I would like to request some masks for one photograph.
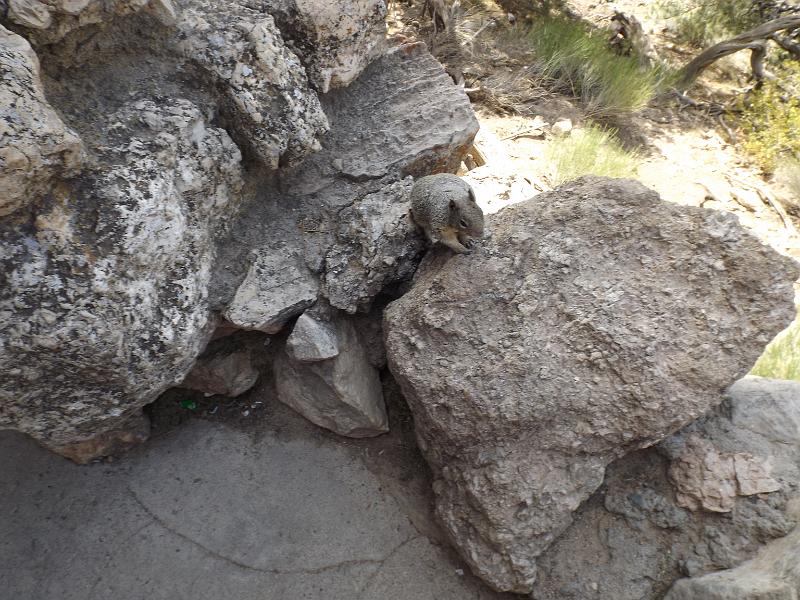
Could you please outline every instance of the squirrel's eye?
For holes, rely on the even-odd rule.
[[[463,219],[461,219],[460,222],[460,226],[463,228],[468,228],[468,223]]]

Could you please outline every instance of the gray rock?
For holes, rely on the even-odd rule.
[[[431,255],[420,268],[411,291],[387,308],[384,324],[389,365],[413,411],[420,445],[434,471],[437,513],[451,539],[477,574],[498,589],[530,593],[537,577],[536,560],[571,523],[574,511],[599,487],[608,463],[638,448],[650,446],[720,403],[722,391],[749,369],[768,341],[794,318],[792,283],[798,275],[796,263],[773,252],[747,233],[732,215],[662,203],[657,195],[634,181],[587,178],[504,210],[488,219],[493,236],[469,256],[452,256],[444,251]]]
[[[671,593],[677,598],[750,598],[745,591],[751,581],[764,590],[784,587],[785,577],[776,571],[715,588],[733,590],[742,596],[703,594],[718,580],[730,581],[730,576],[706,575],[725,569],[722,573],[738,573],[737,565],[760,556],[775,544],[780,548],[796,542],[796,533],[791,533],[799,517],[796,509],[800,477],[800,383],[747,377],[733,384],[724,403],[709,414],[650,449],[629,454],[608,467],[604,484],[576,513],[573,523],[539,560],[540,574],[532,595],[539,600],[591,599],[654,600],[662,598],[674,581],[689,574],[696,577],[678,582]],[[687,463],[686,455],[694,456],[696,439],[702,439],[714,457],[743,453],[771,465],[771,477],[781,485],[778,491],[746,496],[737,493],[730,498],[728,512],[720,513],[716,508],[689,510],[680,506],[675,484],[669,474],[675,464]],[[721,482],[720,490],[739,489],[737,483],[717,476],[705,478],[705,498],[729,497],[713,490],[712,482]]]
[[[702,436],[713,450],[719,453],[745,453],[757,462],[766,462],[772,469],[766,486],[763,477],[756,477],[754,482],[749,479],[745,492],[766,493],[781,487],[789,500],[783,510],[794,523],[800,519],[800,381],[780,381],[758,378],[746,378],[736,383],[730,390],[730,407],[727,415],[698,422],[663,445],[674,463],[684,464],[686,454],[692,452],[691,441]],[[694,577],[677,581],[664,600],[697,600],[710,598],[724,600],[796,599],[800,593],[800,529],[796,529],[786,537],[772,541],[757,552],[752,559],[728,570],[709,573],[706,568]],[[716,478],[706,478],[706,488]],[[752,477],[753,469],[747,468],[745,474]],[[680,479],[677,488],[682,491]]]
[[[252,388],[260,375],[255,366],[251,352],[247,347],[237,351],[216,353],[210,356],[200,357],[179,387],[201,391],[207,394],[216,394],[231,397],[236,397]]]
[[[67,127],[46,99],[41,81],[39,61],[28,41],[0,26],[0,66],[4,73],[0,96],[0,113],[3,125],[0,132],[3,142],[0,152],[0,217],[9,214],[44,195],[57,178],[76,175],[84,160],[83,146],[77,134]]]
[[[346,312],[368,311],[374,297],[386,288],[410,278],[420,258],[424,243],[407,217],[411,180],[408,175],[427,174],[431,169],[454,170],[478,128],[466,94],[455,86],[440,64],[421,47],[395,51],[374,62],[348,88],[332,90],[321,99],[332,128],[322,137],[323,147],[299,165],[279,171],[277,181],[260,182],[258,198],[247,206],[222,247],[212,291],[214,304],[225,312],[246,272],[252,252],[276,254],[274,259],[261,259],[283,264],[290,249],[301,249],[309,270],[320,275],[322,297]],[[407,87],[416,90],[411,95],[406,92]]]
[[[76,30],[93,26],[97,29],[106,26],[119,18],[146,10],[163,22],[167,23],[176,16],[171,0],[8,0],[8,20],[26,30],[25,34],[36,47],[57,43]]]
[[[201,69],[210,79],[210,85],[221,90],[219,101],[237,142],[256,156],[268,167],[274,169],[281,164],[292,164],[320,147],[317,136],[327,130],[328,122],[316,95],[311,89],[299,57],[287,47],[274,19],[265,6],[240,0],[226,2],[223,10],[213,0],[181,0],[177,27],[179,34],[178,50]]]
[[[368,308],[374,297],[390,283],[410,279],[424,247],[424,243],[409,218],[410,192],[413,182],[410,177],[401,181],[390,184],[381,190],[358,199],[339,213],[340,218],[334,242],[325,257],[322,292],[332,305],[351,313]]]
[[[238,288],[233,299],[223,313],[227,320],[242,329],[253,329],[276,334],[293,317],[301,313],[316,302],[319,285],[316,278],[305,265],[301,256],[296,252],[284,252],[265,248],[255,251],[252,263],[244,280]]]
[[[342,435],[353,437],[371,437],[388,431],[388,421],[378,372],[370,363],[350,318],[334,316],[331,321],[323,326],[335,335],[336,355],[329,359],[312,362],[302,362],[289,355],[289,348],[277,355],[275,363],[275,378],[278,398],[312,422]]]
[[[112,138],[94,170],[30,212],[20,216],[23,226],[10,219],[0,221],[0,271],[8,282],[0,287],[0,370],[0,426],[22,430],[49,447],[68,455],[69,444],[85,444],[97,436],[120,428],[165,389],[184,379],[217,324],[208,307],[207,292],[215,250],[213,239],[222,234],[239,199],[241,185],[240,152],[223,130],[208,126],[197,108],[186,100],[164,101],[158,103],[148,100],[134,101],[108,116]]]
[[[286,351],[291,357],[300,362],[312,363],[333,358],[339,354],[338,340],[335,332],[326,324],[305,313],[298,318],[286,343]]]
[[[355,80],[365,67],[382,54],[385,48],[386,22],[386,6],[384,2],[349,0],[337,2],[321,2],[317,0],[295,0],[293,10],[291,27],[303,33],[300,53],[311,81],[320,92],[325,93],[332,87],[343,87]]]

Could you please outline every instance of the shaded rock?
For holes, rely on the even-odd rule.
[[[335,331],[325,323],[320,321],[305,313],[298,318],[286,343],[286,352],[297,361],[311,363],[333,358],[339,354],[338,340]]]
[[[411,278],[416,267],[417,260],[424,248],[424,242],[409,218],[410,192],[414,181],[410,178],[390,184],[378,191],[358,199],[339,213],[339,222],[334,243],[325,255],[324,274],[322,292],[332,305],[351,313],[368,307],[375,296],[391,283]]]
[[[181,11],[177,24],[179,32],[178,50],[188,59],[194,62],[210,79],[211,87],[221,89],[220,104],[236,141],[249,150],[271,169],[298,161],[310,152],[319,149],[318,135],[327,130],[328,123],[317,96],[309,87],[308,79],[298,56],[287,47],[274,19],[265,6],[240,0],[225,3],[224,11],[213,0],[180,0]]]
[[[707,415],[650,449],[629,454],[609,465],[603,486],[576,512],[574,522],[539,560],[540,569],[533,596],[539,600],[589,599],[650,600],[661,599],[675,580],[692,574],[705,581],[704,574],[731,568],[761,554],[763,545],[793,532],[799,514],[794,508],[800,487],[800,383],[747,377],[733,384],[724,403]],[[694,449],[697,438],[719,457],[742,453],[772,466],[771,477],[781,485],[778,491],[748,496],[730,496],[730,511],[688,510],[679,505],[669,471]],[[695,584],[680,583],[681,590],[694,589]]]
[[[253,387],[259,376],[249,349],[245,348],[240,350],[229,352],[222,352],[200,357],[179,387],[201,391],[210,394],[216,394],[235,398]]]
[[[102,157],[92,173],[58,189],[37,210],[0,221],[0,371],[0,426],[21,429],[55,451],[120,428],[160,393],[186,376],[214,329],[215,321],[208,305],[207,292],[215,250],[213,239],[222,234],[239,200],[238,192],[242,185],[239,150],[223,130],[208,126],[199,110],[187,100],[137,100],[108,115],[109,135]]]
[[[780,256],[746,233],[731,215],[665,204],[653,193],[634,181],[587,178],[501,211],[487,221],[493,236],[468,257],[433,254],[418,270],[412,290],[387,308],[384,321],[389,365],[412,409],[421,448],[434,469],[437,513],[450,537],[476,573],[498,589],[530,593],[536,578],[536,560],[572,522],[573,512],[602,484],[606,464],[630,451],[652,445],[720,403],[722,391],[749,369],[768,341],[794,318],[792,283],[798,274],[795,262]]]
[[[49,445],[50,450],[79,464],[86,464],[101,457],[117,456],[126,452],[146,440],[150,433],[150,424],[148,419],[141,411],[118,423],[114,429],[97,433],[83,440],[60,445]]]
[[[103,26],[120,17],[147,10],[157,18],[167,23],[174,19],[175,11],[171,0],[8,0],[8,20],[17,25],[28,30],[25,35],[37,46],[59,42],[68,34],[78,29],[90,26]]]
[[[342,435],[353,437],[371,437],[388,431],[388,421],[378,372],[369,362],[364,348],[351,321],[345,317],[335,317],[324,325],[317,323],[315,327],[324,327],[334,334],[338,353],[331,358],[309,362],[301,362],[292,356],[288,344],[286,351],[278,353],[275,363],[276,388],[279,399],[312,422]]]
[[[265,248],[254,252],[253,261],[244,280],[238,288],[233,299],[223,313],[228,321],[243,329],[253,329],[276,334],[293,317],[301,313],[316,302],[319,284],[298,253],[289,251],[276,251]]]
[[[704,575],[700,577],[680,580],[672,588],[663,600],[796,600],[800,587],[800,530],[795,530],[792,534],[768,544],[755,558],[734,569]]]
[[[295,167],[280,169],[277,178],[260,184],[258,198],[247,206],[223,244],[212,292],[214,305],[226,312],[252,260],[251,253],[276,255],[259,259],[271,264],[285,264],[289,250],[301,249],[305,264],[322,281],[319,296],[346,312],[368,311],[376,294],[412,276],[424,244],[407,216],[412,175],[426,174],[431,170],[455,170],[478,127],[465,92],[455,86],[440,64],[419,46],[395,51],[375,61],[347,88],[332,90],[321,99],[332,129],[321,138],[322,148]]]
[[[7,215],[44,195],[57,178],[75,175],[82,165],[84,157],[82,144],[78,135],[68,128],[47,101],[41,82],[39,61],[28,41],[0,26],[0,70],[3,74],[3,85],[0,89],[0,141],[0,216]]]

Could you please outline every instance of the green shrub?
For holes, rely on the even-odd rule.
[[[771,378],[800,380],[800,318],[798,318],[785,330],[778,335],[767,347],[752,369],[751,374]]]
[[[743,146],[765,172],[772,173],[783,162],[800,159],[800,62],[785,61],[776,67],[776,80],[766,80],[760,90],[755,90],[743,107],[741,124],[745,135]]]
[[[655,4],[655,13],[659,18],[673,19],[675,26],[675,36],[677,41],[698,46],[707,46],[740,33],[758,25],[761,21],[753,0],[663,0]]]
[[[635,175],[641,160],[636,153],[626,151],[614,137],[613,132],[592,126],[580,130],[576,130],[568,137],[552,139],[545,151],[545,156],[549,169],[549,177],[551,184],[558,185],[588,174],[615,177],[631,177]]]
[[[558,87],[568,91],[582,100],[589,116],[608,117],[624,115],[644,108],[652,97],[665,85],[669,73],[661,66],[653,67],[643,66],[639,56],[619,56],[610,49],[608,42],[610,35],[607,31],[591,31],[583,23],[560,18],[546,18],[529,27],[516,27],[504,35],[518,37],[519,41],[529,44],[533,60],[539,73]]]
[[[776,168],[776,178],[786,185],[789,191],[792,196],[791,200],[796,206],[800,204],[800,160],[792,159],[788,159]]]

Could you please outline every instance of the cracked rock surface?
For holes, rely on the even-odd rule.
[[[743,593],[752,582],[761,582],[763,590],[774,588],[796,589],[798,580],[790,562],[774,561],[774,568],[764,568],[770,561],[758,557],[775,555],[773,548],[796,548],[800,478],[800,382],[747,377],[734,383],[721,406],[653,447],[624,456],[608,467],[603,485],[575,513],[574,522],[540,558],[539,573],[533,596],[538,600],[588,599],[642,600],[661,599],[677,579],[668,599],[734,598],[752,600],[762,597]],[[749,462],[769,471],[772,491],[748,495],[753,487],[737,483],[735,472],[723,461],[711,460],[701,466],[693,460],[700,438],[705,455],[711,453],[713,458],[747,455]],[[727,512],[719,512],[717,501],[708,509],[698,503],[691,507],[681,506],[680,489],[670,475],[675,465],[693,468],[692,481],[702,482],[703,498],[726,498]],[[714,595],[724,589],[740,591],[742,595]]]
[[[719,404],[725,389],[749,370],[766,343],[793,320],[797,264],[761,244],[727,214],[670,205],[635,181],[585,178],[492,215],[487,223],[492,235],[470,255],[429,254],[417,273],[411,290],[387,308],[384,323],[388,362],[414,414],[420,446],[434,471],[438,515],[454,544],[476,572],[497,589],[530,593],[537,578],[537,560],[570,524],[576,509],[602,484],[606,465],[625,454],[654,444]]]

